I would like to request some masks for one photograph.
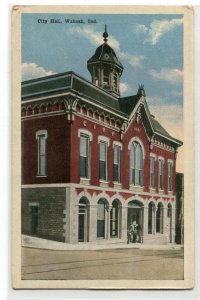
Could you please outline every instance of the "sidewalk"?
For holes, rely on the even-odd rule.
[[[76,250],[91,250],[112,249],[126,248],[145,249],[166,250],[175,250],[183,249],[183,245],[172,244],[164,245],[156,245],[148,244],[132,243],[128,244],[123,242],[104,242],[106,241],[95,243],[85,243],[71,244],[54,241],[44,239],[25,235],[22,235],[22,246],[25,247],[37,248],[41,249],[56,250],[71,250],[69,251]]]

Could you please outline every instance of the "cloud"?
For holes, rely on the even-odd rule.
[[[180,19],[175,19],[169,20],[165,19],[159,20],[155,20],[150,24],[149,28],[146,26],[142,24],[137,24],[135,27],[135,31],[138,32],[142,33],[147,35],[147,37],[144,41],[144,44],[147,43],[154,45],[158,43],[159,41],[166,33],[171,32],[175,29],[174,28],[183,24],[183,19],[182,19],[178,18]]]
[[[114,36],[110,35],[109,36],[109,40],[108,44],[113,48],[117,55],[119,59],[122,59],[128,61],[128,62],[132,67],[137,68],[142,68],[144,59],[144,57],[140,55],[139,56],[130,54],[121,50],[120,43]],[[75,28],[70,28],[67,32],[71,34],[75,34],[86,37],[92,45],[97,46],[101,45],[103,41],[102,34],[101,32],[97,32],[93,31],[93,29],[85,27],[83,28],[77,27],[73,27]]]
[[[28,80],[40,77],[44,77],[46,76],[55,74],[54,72],[50,70],[48,71],[44,69],[45,68],[39,66],[35,63],[29,63],[25,62],[27,63],[23,63],[21,67],[21,71],[22,81],[27,80]]]
[[[143,66],[144,56],[138,55],[138,56],[127,54],[129,53],[123,52],[119,52],[119,59],[122,59],[127,60],[130,65],[135,68],[142,68]]]
[[[146,33],[148,32],[148,29],[145,25],[141,24],[137,24],[135,27],[135,29],[137,32]]]
[[[162,68],[160,71],[153,69],[149,70],[149,74],[154,78],[152,79],[159,80],[163,80],[169,82],[173,84],[177,84],[182,82],[183,78],[183,70],[177,69]]]
[[[129,90],[129,85],[126,83],[120,82],[120,91],[123,93]]]
[[[101,45],[103,41],[102,33],[100,32],[96,32],[92,29],[87,27],[80,28],[82,27],[73,27],[68,30],[68,33],[73,34],[78,34],[78,35],[86,37],[90,42],[92,45],[97,46]],[[116,51],[120,51],[120,44],[118,40],[111,35],[109,35],[109,45],[115,49]]]

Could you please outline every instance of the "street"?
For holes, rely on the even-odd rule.
[[[22,247],[22,279],[32,280],[33,279],[53,280],[57,279],[74,280],[126,280],[166,280],[183,279],[183,270],[184,266],[183,249],[173,250],[160,250],[138,249],[131,248],[127,249],[111,249],[83,251],[78,250],[70,251],[63,251],[38,249]]]

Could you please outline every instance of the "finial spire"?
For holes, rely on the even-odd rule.
[[[106,44],[108,36],[107,29],[107,25],[105,23],[105,32],[103,34],[104,41]]]

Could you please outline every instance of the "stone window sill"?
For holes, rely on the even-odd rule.
[[[103,187],[108,187],[109,182],[104,180],[100,180],[99,183],[100,186]]]
[[[115,190],[116,189],[121,189],[122,188],[122,184],[118,182],[113,182]]]
[[[142,186],[132,185],[131,183],[130,188],[131,191],[142,192],[144,191],[144,187]]]
[[[86,185],[90,185],[90,179],[88,178],[80,178],[80,184]]]

